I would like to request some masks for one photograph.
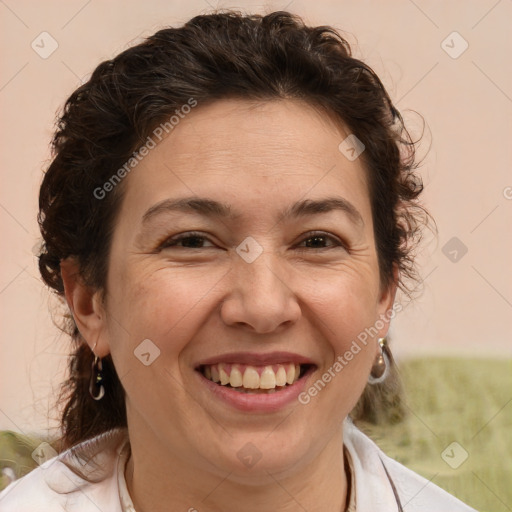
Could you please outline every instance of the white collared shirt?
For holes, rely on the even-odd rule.
[[[101,510],[107,512],[136,512],[128,492],[124,475],[124,469],[130,453],[130,446],[126,429],[115,429],[82,443],[49,460],[20,479],[13,482],[0,493],[0,512],[97,512]],[[344,444],[349,456],[352,485],[348,512],[469,512],[475,511],[432,483],[387,456],[348,419],[343,430]],[[80,473],[88,477],[91,482],[83,478]]]

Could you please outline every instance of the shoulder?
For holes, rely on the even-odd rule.
[[[381,453],[381,459],[402,500],[402,506],[407,504],[407,509],[411,512],[426,512],[434,509],[439,512],[476,512],[476,511],[430,481],[407,468],[393,459]]]
[[[0,511],[5,512],[57,512],[61,511],[72,512],[84,512],[102,510],[108,510],[112,512],[121,512],[118,493],[116,461],[119,451],[127,440],[126,431],[122,429],[116,429],[84,442],[45,462],[22,478],[13,482],[0,493]]]
[[[352,421],[347,421],[344,430],[344,442],[353,460],[355,474],[357,510],[365,511],[379,510],[392,505],[396,508],[398,502],[409,512],[430,512],[434,510],[438,512],[476,512],[476,511],[434,484],[386,455],[371,439],[353,425]],[[368,488],[374,489],[372,493],[368,493]]]

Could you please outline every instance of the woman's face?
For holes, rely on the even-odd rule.
[[[258,103],[235,100],[224,100],[192,110],[129,174],[111,246],[106,297],[97,334],[99,355],[111,354],[126,394],[129,434],[141,443],[156,443],[177,461],[210,471],[242,476],[287,471],[307,464],[340,437],[342,422],[360,397],[377,352],[377,338],[386,334],[388,324],[380,320],[393,303],[394,289],[381,290],[367,181],[361,158],[349,159],[337,147],[349,135],[308,105],[292,100]],[[236,387],[241,383],[252,390],[246,393],[212,381],[218,373]],[[291,385],[282,386],[284,378],[292,380],[296,364],[307,374]],[[377,324],[378,333],[364,344],[360,335]],[[309,390],[321,377],[316,392]]]

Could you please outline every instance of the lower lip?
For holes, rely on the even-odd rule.
[[[239,410],[246,412],[275,412],[292,403],[298,401],[298,397],[303,390],[307,379],[314,372],[315,367],[310,367],[302,377],[292,384],[287,386],[280,390],[270,394],[256,393],[252,394],[237,391],[230,387],[217,384],[203,376],[200,371],[196,371],[201,382],[217,397],[229,405]]]

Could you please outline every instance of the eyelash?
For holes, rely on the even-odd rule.
[[[169,238],[165,239],[158,247],[159,249],[163,249],[175,246],[177,245],[177,243],[183,240],[191,238],[201,238],[206,239],[206,237],[202,234],[198,232],[188,232]]]
[[[321,250],[333,249],[339,247],[347,249],[346,244],[344,243],[336,237],[325,232],[317,231],[308,232],[306,238],[302,239],[301,243],[314,238],[323,238],[335,243],[335,245],[328,247],[311,248],[303,247],[298,250],[314,249]],[[176,247],[178,243],[184,240],[192,238],[207,239],[201,232],[187,232],[164,240],[157,248],[161,250],[172,247]],[[192,247],[182,247],[185,249],[195,249]],[[197,249],[203,249],[203,247],[198,247]]]

